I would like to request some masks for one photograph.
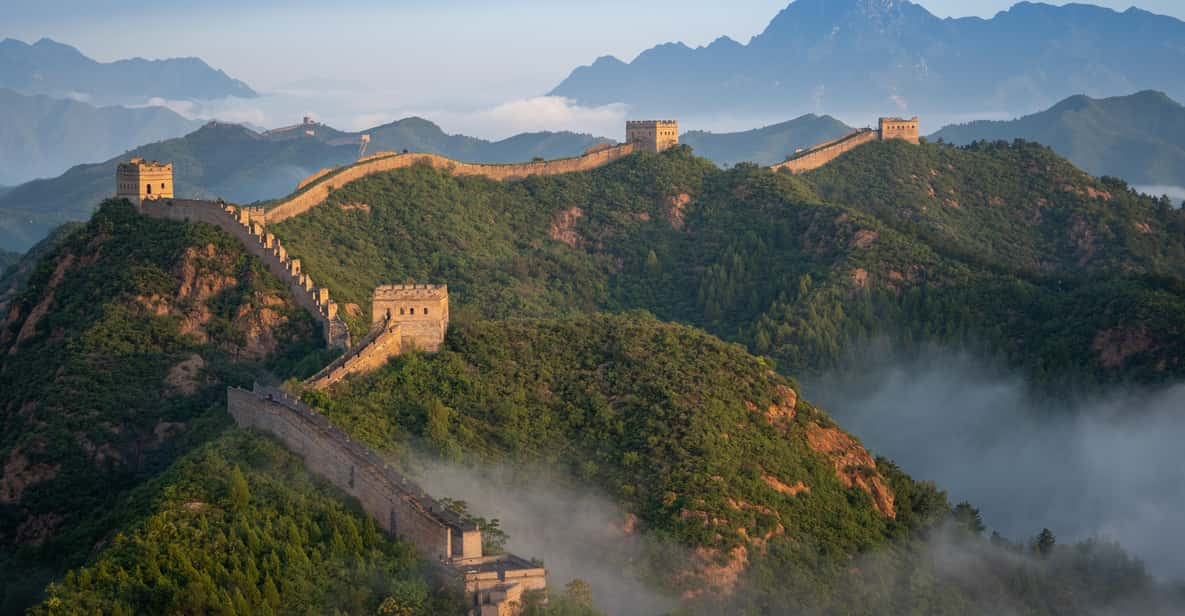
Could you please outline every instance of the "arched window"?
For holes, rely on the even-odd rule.
[[[401,307],[400,310],[400,315],[405,315],[405,308]]]
[[[160,187],[162,191],[165,190],[166,186],[164,182],[162,182]]]
[[[429,310],[428,309],[426,306],[423,310],[423,314],[426,315],[428,315]]]
[[[412,307],[409,312],[410,315],[414,315],[415,313],[415,309],[416,308]]]
[[[146,190],[147,194],[152,194],[152,186],[151,184],[147,184],[146,186]]]

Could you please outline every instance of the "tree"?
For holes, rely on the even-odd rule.
[[[978,536],[986,529],[979,510],[966,501],[962,501],[956,505],[952,513],[952,517],[957,525],[974,535]]]
[[[592,594],[590,585],[582,579],[576,578],[565,585],[565,593],[570,600],[580,605],[589,606],[593,606]]]
[[[228,481],[228,495],[231,505],[236,509],[241,509],[247,506],[251,497],[250,491],[246,480],[239,466],[235,465],[232,469]]]
[[[1047,528],[1043,528],[1041,532],[1033,539],[1033,548],[1036,553],[1043,557],[1048,557],[1052,552],[1056,544],[1056,539],[1051,530]]]

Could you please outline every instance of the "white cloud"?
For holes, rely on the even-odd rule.
[[[439,124],[449,132],[458,133],[490,139],[502,139],[522,132],[543,131],[570,131],[588,133],[599,136],[619,138],[623,136],[627,107],[621,103],[597,107],[586,107],[575,104],[570,100],[562,97],[542,96],[510,101],[485,110],[455,112],[451,111],[426,112],[421,115]]]

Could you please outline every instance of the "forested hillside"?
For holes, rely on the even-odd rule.
[[[661,322],[643,312],[613,316],[588,315],[559,320],[476,321],[452,327],[445,349],[433,356],[403,355],[381,370],[305,396],[347,431],[396,457],[420,447],[467,464],[509,463],[558,469],[576,485],[596,485],[613,496],[635,519],[624,533],[643,533],[649,547],[643,561],[632,563],[632,573],[688,600],[693,612],[718,613],[1083,613],[1139,605],[1153,614],[1171,604],[1170,590],[1162,588],[1116,545],[1097,541],[1059,547],[1049,530],[1030,546],[987,537],[977,512],[967,503],[952,508],[935,485],[913,481],[888,460],[876,459],[823,412],[799,398],[796,385],[744,350],[689,327]]]
[[[1184,215],[1161,202],[1136,195],[1120,183],[1091,179],[1045,148],[1021,143],[958,149],[949,146],[878,143],[863,148],[808,176],[777,175],[749,164],[722,171],[682,146],[660,155],[638,155],[592,172],[506,183],[450,175],[422,167],[375,175],[336,190],[326,205],[276,226],[290,252],[327,280],[337,298],[357,305],[355,329],[365,328],[371,288],[391,282],[447,282],[458,299],[455,318],[561,315],[597,309],[646,308],[660,317],[694,324],[774,358],[789,375],[826,370],[868,338],[889,335],[904,348],[927,340],[974,346],[1024,369],[1039,382],[1164,381],[1185,371],[1180,359],[1185,342]]]
[[[265,369],[289,375],[298,359],[316,350],[312,319],[294,305],[286,286],[272,277],[230,237],[208,226],[151,220],[138,215],[126,202],[107,202],[86,226],[57,241],[40,259],[10,305],[0,328],[0,490],[0,567],[6,611],[36,595],[49,578],[81,562],[112,528],[96,513],[111,510],[136,485],[167,467],[193,440],[191,422],[213,404],[222,404],[226,383],[248,383]]]

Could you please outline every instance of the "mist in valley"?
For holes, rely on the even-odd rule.
[[[890,458],[918,480],[933,480],[949,493],[952,504],[966,499],[981,510],[987,527],[1014,541],[1028,540],[1047,526],[1062,543],[1097,537],[1116,539],[1129,553],[1143,560],[1152,574],[1165,579],[1185,579],[1185,516],[1181,515],[1185,502],[1185,385],[1159,389],[1114,386],[1101,392],[1051,400],[1032,393],[1019,375],[998,369],[965,353],[934,349],[903,360],[882,346],[854,356],[863,358],[845,370],[804,384],[805,397],[821,406],[877,454]]]
[[[572,480],[543,469],[522,470],[503,466],[484,467],[479,469],[445,463],[424,457],[416,462],[418,480],[436,496],[464,501],[471,514],[489,519],[498,518],[501,529],[508,534],[507,551],[527,559],[540,558],[547,570],[549,590],[560,595],[571,580],[580,579],[590,584],[595,604],[609,614],[627,616],[653,615],[667,612],[677,607],[677,601],[647,586],[645,579],[657,546],[630,527],[627,514],[610,498],[593,487],[574,484]],[[677,563],[681,549],[668,543],[658,550]]]

